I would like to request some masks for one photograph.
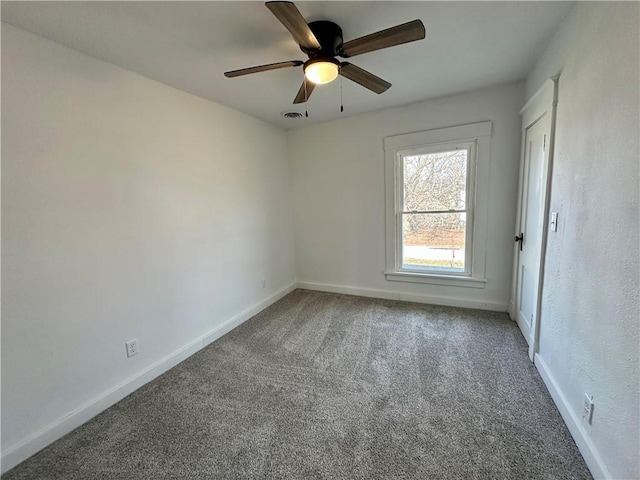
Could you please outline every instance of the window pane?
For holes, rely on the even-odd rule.
[[[467,163],[468,150],[461,149],[451,151],[403,157],[404,191],[404,211],[459,210],[465,209],[466,191]]]
[[[465,245],[466,213],[450,213],[416,214],[403,214],[402,269],[450,272],[465,272]]]

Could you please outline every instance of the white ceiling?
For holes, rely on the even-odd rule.
[[[280,112],[292,110],[304,111],[304,106],[291,104],[302,82],[301,67],[266,72],[230,79],[223,76],[224,71],[281,61],[306,58],[287,31],[261,2],[230,1],[160,2],[3,2],[1,6],[2,21],[35,33],[87,54],[199,96],[236,109],[287,129],[365,112],[524,79],[574,2],[420,2],[302,1],[295,3],[307,21],[332,20],[342,27],[345,41],[418,18],[425,24],[427,36],[424,40],[354,57],[349,61],[391,82],[394,86],[379,96],[346,79],[342,81],[345,112],[340,114],[340,81],[317,87],[308,103],[309,118],[294,120],[282,118]]]

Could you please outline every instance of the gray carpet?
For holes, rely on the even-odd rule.
[[[352,479],[591,479],[588,470],[534,366],[527,360],[525,343],[515,324],[505,314],[371,299],[297,290],[222,338],[6,474],[2,479],[241,479]]]

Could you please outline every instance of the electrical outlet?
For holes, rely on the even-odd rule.
[[[264,277],[262,280],[262,288],[266,288],[267,286],[267,281]]]
[[[589,424],[593,423],[592,422],[594,405],[593,401],[593,397],[591,397],[587,394],[585,392],[585,395],[583,405],[583,418],[586,419]]]
[[[138,354],[138,350],[137,339],[133,339],[125,343],[126,347],[126,349],[127,357],[131,357],[137,354]]]

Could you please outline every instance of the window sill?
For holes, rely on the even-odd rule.
[[[386,279],[390,281],[431,284],[447,286],[453,286],[471,288],[484,288],[487,281],[486,279],[482,278],[459,276],[417,273],[390,271],[392,272],[385,272]]]

